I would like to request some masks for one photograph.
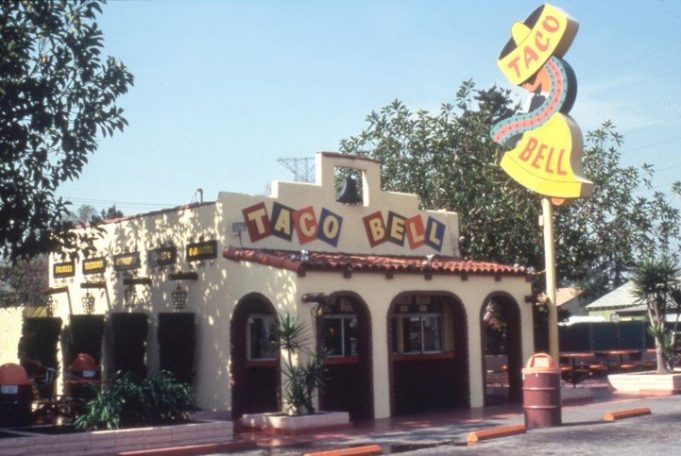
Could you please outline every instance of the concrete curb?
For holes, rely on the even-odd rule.
[[[476,431],[474,431],[468,434],[466,441],[469,444],[475,443],[479,441],[525,433],[526,429],[524,425],[504,425]]]

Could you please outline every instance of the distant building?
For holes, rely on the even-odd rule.
[[[611,292],[597,299],[591,303],[585,306],[589,316],[596,317],[601,317],[606,321],[614,321],[643,320],[647,318],[646,305],[639,302],[633,293],[633,283],[629,281]]]

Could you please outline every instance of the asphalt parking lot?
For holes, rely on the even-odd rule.
[[[383,447],[386,454],[422,455],[442,455],[456,453],[479,455],[619,455],[639,449],[648,455],[681,454],[681,440],[678,435],[681,424],[681,396],[641,398],[614,398],[604,401],[563,407],[563,425],[559,427],[529,430],[528,433],[480,442],[472,445],[466,445],[465,440],[468,433],[485,427],[523,423],[523,415],[518,413],[475,421],[458,422],[414,429],[362,434],[355,434],[273,448],[263,448],[235,453],[244,456],[290,456],[315,451],[376,443]],[[605,412],[649,406],[652,415],[626,419],[615,422],[606,422],[602,419]]]

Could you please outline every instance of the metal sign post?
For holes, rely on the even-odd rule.
[[[546,294],[548,298],[546,305],[548,313],[549,353],[554,359],[558,359],[559,348],[558,343],[558,336],[556,294],[555,246],[554,240],[553,217],[553,205],[549,197],[542,197],[543,228],[544,240],[546,283]]]

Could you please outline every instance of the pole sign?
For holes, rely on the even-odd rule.
[[[583,149],[581,129],[568,114],[575,100],[577,85],[573,70],[562,58],[570,46],[577,32],[578,23],[561,10],[548,4],[544,4],[533,11],[524,22],[516,22],[511,29],[511,36],[498,58],[498,66],[509,81],[524,88],[534,94],[529,112],[515,115],[501,121],[493,126],[491,134],[494,141],[510,150],[505,153],[500,164],[503,170],[520,184],[537,193],[555,200],[572,199],[591,196],[593,184],[582,176],[581,157]]]

